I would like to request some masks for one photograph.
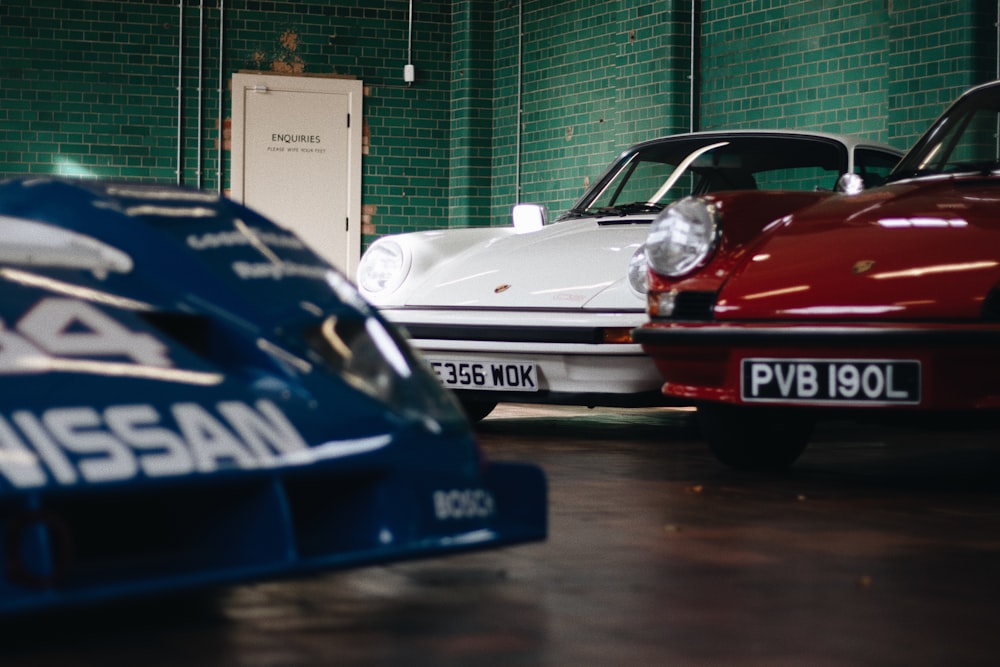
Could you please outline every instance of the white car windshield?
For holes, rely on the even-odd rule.
[[[848,150],[841,142],[821,137],[794,135],[770,135],[713,133],[709,135],[682,135],[640,145],[622,156],[584,195],[569,212],[576,215],[624,215],[662,210],[669,203],[688,195],[727,190],[757,189],[778,190],[833,190],[839,176],[848,169]]]

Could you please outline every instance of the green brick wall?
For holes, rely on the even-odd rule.
[[[452,18],[453,24],[451,70],[451,120],[450,124],[449,207],[448,216],[440,221],[446,227],[451,220],[451,226],[489,226],[491,221],[489,208],[492,171],[493,65],[493,2],[489,0],[471,0],[455,4]]]
[[[701,128],[798,128],[857,134],[886,141],[889,10],[886,3],[867,0],[784,2],[727,2],[723,0],[704,0]]]
[[[616,58],[615,143],[619,149],[636,142],[692,130],[691,88],[692,52],[691,46],[692,18],[690,3],[678,2],[623,2],[619,14],[622,27],[616,34],[617,51]]]
[[[725,0],[702,0],[701,128],[765,126],[814,129],[858,134],[907,148],[963,89],[996,78],[996,3],[965,1],[936,2],[920,0],[769,1],[732,2]]]
[[[887,79],[888,105],[887,122],[890,141],[901,146],[907,146],[926,129],[928,123],[937,116],[964,90],[976,84],[998,78],[996,40],[997,2],[974,0],[930,3],[919,0],[894,0],[890,24],[889,73]]]
[[[178,107],[176,94],[178,37],[175,31],[162,31],[162,25],[177,25],[178,11],[163,3],[75,2],[50,0],[6,0],[0,6],[0,120],[4,129],[0,149],[0,174],[47,173],[166,180],[175,179]]]
[[[105,1],[63,0],[2,0],[0,14],[0,176],[58,173],[228,187],[228,153],[220,148],[219,116],[229,117],[228,77],[239,69],[350,76],[365,81],[364,120],[367,152],[363,158],[362,204],[370,222],[363,243],[383,234],[430,228],[507,224],[510,206],[521,200],[546,204],[554,214],[566,208],[615,155],[634,142],[690,129],[760,126],[806,128],[858,133],[906,148],[962,89],[997,76],[996,3],[982,0],[697,0],[693,17],[691,0],[458,0],[416,1],[411,21],[407,0],[319,0],[230,2],[186,0]],[[405,85],[402,67],[409,61],[415,65],[416,82]]]
[[[0,14],[0,177],[27,174],[60,174],[130,179],[215,188],[229,186],[229,154],[219,148],[219,44],[223,44],[223,117],[230,117],[229,79],[235,71],[259,69],[292,74],[334,74],[362,79],[365,83],[364,120],[368,151],[363,160],[363,202],[379,234],[448,224],[452,138],[452,5],[447,2],[415,2],[411,29],[407,0],[298,0],[294,2],[228,2],[185,0],[146,0],[139,2],[64,0],[2,0]],[[403,67],[412,57],[417,79],[413,86],[403,84]],[[470,87],[480,97],[489,86]]]
[[[692,22],[690,0],[667,2],[546,2],[526,0],[522,5],[523,54],[520,194],[514,191],[515,158],[508,138],[517,132],[512,102],[517,6],[497,10],[502,47],[497,49],[493,224],[503,224],[510,204],[517,199],[547,204],[554,212],[566,208],[613,155],[635,142],[688,129],[751,128],[756,127],[810,129],[858,134],[906,149],[962,90],[997,77],[996,3],[983,1],[885,0],[698,0]],[[696,44],[694,105],[689,94],[693,30]]]
[[[451,9],[447,2],[414,2],[412,29],[408,17],[408,3],[397,0],[355,0],[351,3],[318,2],[321,6],[335,4],[331,26],[336,32],[329,63],[339,72],[352,75],[365,82],[364,114],[370,147],[362,162],[362,205],[372,211],[372,229],[362,237],[365,245],[375,236],[422,229],[447,227],[450,189],[449,177],[451,140],[451,50],[452,38]],[[408,62],[414,64],[415,80],[411,86],[403,82],[404,67]],[[353,9],[342,5],[357,4]]]
[[[509,189],[500,190],[500,219],[515,200],[561,205],[569,201],[566,191],[579,193],[583,179],[601,165],[614,147],[615,71],[616,42],[619,23],[618,2],[581,2],[571,0],[561,2],[525,1],[521,11],[523,65],[521,69],[521,152],[519,173],[515,175],[520,185],[520,195]],[[497,100],[497,104],[518,104],[516,96]],[[517,127],[497,127],[497,134],[515,132]]]
[[[690,8],[673,9],[681,3],[621,0],[610,2],[527,0],[520,5],[503,3],[496,10],[497,35],[494,112],[493,224],[504,224],[509,218],[509,208],[518,201],[545,204],[554,215],[570,206],[592,179],[599,175],[612,157],[632,143],[689,129]],[[522,59],[518,91],[518,50]],[[517,39],[519,26],[523,37],[519,46]],[[518,127],[518,100],[521,114]]]

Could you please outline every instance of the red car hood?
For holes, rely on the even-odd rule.
[[[801,211],[765,234],[723,286],[717,302],[716,317],[720,320],[773,319],[795,320],[910,319],[963,320],[981,318],[984,298],[1000,280],[1000,221],[997,214],[1000,198],[1000,179],[965,177],[915,181],[884,187],[853,196],[836,196]]]

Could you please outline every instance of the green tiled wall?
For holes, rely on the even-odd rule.
[[[489,0],[471,0],[455,4],[453,15],[453,35],[451,67],[452,94],[451,101],[449,196],[449,214],[442,227],[451,221],[452,226],[490,226],[489,208],[492,167],[493,50],[493,2]]]
[[[962,90],[996,77],[996,3],[968,1],[894,0],[889,1],[845,0],[841,2],[760,0],[741,2],[702,0],[701,128],[766,126],[815,129],[864,135],[906,149]]]
[[[748,128],[757,127],[811,129],[858,134],[906,149],[957,94],[971,85],[996,78],[996,4],[983,1],[871,0],[698,0],[693,21],[690,0],[667,2],[526,1],[497,9],[493,184],[493,224],[504,224],[509,206],[517,200],[542,202],[555,212],[565,209],[613,156],[634,142],[689,129]],[[516,38],[519,20],[522,36],[520,159],[516,152]],[[692,66],[695,92],[694,105],[690,95]],[[691,31],[697,44],[692,64]]]
[[[889,11],[886,3],[866,0],[783,2],[730,2],[726,0],[704,0],[701,129],[762,127],[811,129],[864,135],[874,139],[886,140]]]
[[[168,180],[176,177],[177,116],[188,109],[178,109],[176,89],[178,32],[162,30],[163,25],[178,25],[179,12],[165,3],[73,2],[54,0],[5,0],[0,6],[0,120],[3,126],[0,160],[0,174],[53,173]]]
[[[496,173],[497,218],[503,219],[512,203],[520,201],[562,205],[569,201],[567,190],[579,193],[584,178],[600,168],[614,146],[615,75],[616,35],[619,25],[618,2],[593,2],[528,0],[519,8],[513,3],[497,11],[506,15],[520,11],[520,17],[510,23],[513,31],[520,22],[523,39],[520,46],[522,56],[520,102],[520,164],[509,139],[497,151],[497,156],[512,166]],[[515,117],[519,100],[514,86],[504,86],[511,92],[496,99],[496,107],[511,107],[508,118]],[[511,65],[498,70],[498,81],[502,84],[517,74],[514,58],[507,58]],[[495,126],[498,137],[512,137],[519,129],[504,118],[502,125]],[[520,196],[513,190],[515,182],[519,183]]]
[[[508,219],[510,206],[519,201],[545,204],[554,215],[570,206],[615,154],[635,142],[685,130],[689,127],[690,10],[672,8],[681,3],[621,0],[610,2],[527,0],[520,5],[505,2],[496,9],[497,36],[495,86],[493,205],[493,224],[502,224]],[[521,55],[520,92],[518,88],[518,50]],[[520,129],[516,123],[520,98]],[[523,41],[517,42],[519,25]]]
[[[554,213],[565,209],[616,154],[634,142],[681,131],[727,127],[793,127],[857,133],[906,147],[963,88],[997,77],[996,3],[983,0],[612,0],[417,0],[410,18],[407,0],[298,0],[294,2],[194,0],[2,0],[0,14],[0,175],[59,173],[183,183],[214,189],[229,182],[228,154],[219,147],[220,76],[223,72],[222,116],[229,118],[228,80],[233,72],[251,69],[352,76],[365,81],[364,119],[368,150],[363,159],[362,201],[373,225],[365,237],[418,229],[507,223],[510,206],[520,200],[546,204]],[[415,65],[416,82],[405,85],[402,67],[409,61]]]
[[[937,116],[964,90],[976,84],[999,78],[996,44],[997,3],[980,0],[966,0],[930,3],[919,0],[893,0],[890,26],[889,73],[887,80],[889,139],[904,147],[925,130],[928,122]]]
[[[223,117],[230,117],[229,79],[235,71],[260,69],[295,74],[334,74],[357,77],[365,82],[364,119],[369,148],[363,160],[363,204],[370,208],[378,234],[448,224],[451,148],[451,92],[452,5],[446,2],[415,2],[411,23],[407,0],[299,0],[292,2],[193,0],[96,1],[82,0],[3,0],[0,7],[0,177],[29,173],[116,177],[215,188],[229,186],[229,155],[219,147],[220,42],[223,56]],[[410,87],[403,82],[403,66],[412,59],[417,81]]]

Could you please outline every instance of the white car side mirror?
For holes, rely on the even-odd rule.
[[[836,186],[836,191],[850,195],[858,194],[864,190],[864,182],[860,174],[848,172],[841,175],[838,180]]]
[[[512,222],[517,234],[534,232],[540,229],[545,225],[546,219],[546,213],[544,207],[536,204],[517,204],[512,209]]]

